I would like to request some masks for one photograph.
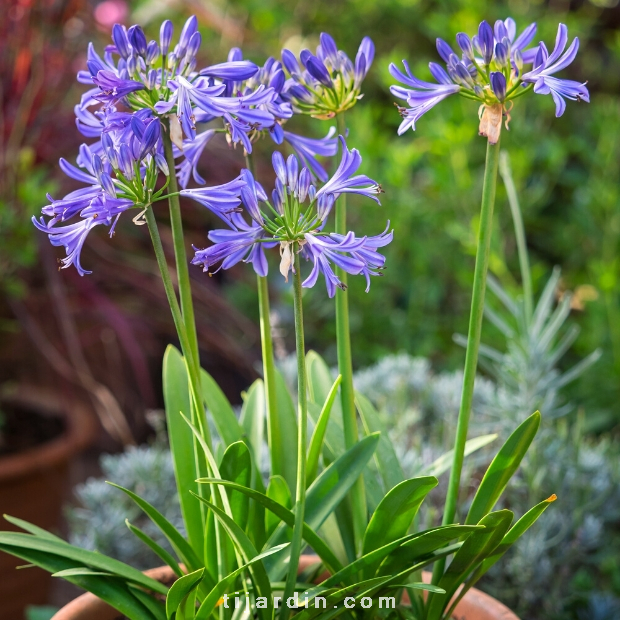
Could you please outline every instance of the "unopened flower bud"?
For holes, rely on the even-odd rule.
[[[112,38],[118,52],[123,59],[127,59],[130,55],[131,51],[129,47],[129,43],[125,29],[122,25],[118,24],[114,24],[112,31]]]
[[[135,51],[140,55],[143,56],[146,54],[147,48],[147,42],[145,34],[141,27],[139,25],[135,25],[130,27],[127,33],[130,42]]]
[[[152,90],[156,87],[157,81],[157,71],[154,69],[150,69],[152,70],[149,70],[146,76],[145,83],[146,87],[150,90]]]
[[[178,48],[177,52],[178,56],[182,56],[186,53],[190,40],[192,36],[197,30],[197,20],[196,16],[191,16],[186,22],[181,33],[178,45]]]
[[[129,76],[133,78],[135,75],[137,71],[137,60],[135,55],[131,55],[127,60],[127,67],[126,65],[127,71]]]
[[[513,57],[514,65],[516,69],[517,77],[521,74],[523,67],[523,59],[521,51],[517,48],[514,52]]]
[[[506,94],[506,79],[503,73],[499,72],[492,72],[490,78],[492,90],[499,101],[502,102],[504,101]]]
[[[311,177],[310,173],[306,167],[303,167],[299,176],[299,180],[297,190],[298,200],[301,204],[304,202],[307,196],[310,187],[311,181]]]
[[[279,151],[275,151],[272,156],[272,164],[275,172],[279,181],[284,185],[287,181],[287,176],[286,167],[283,156]]]
[[[125,143],[120,146],[118,158],[119,163],[119,167],[121,171],[128,180],[132,180],[134,176],[133,160],[131,154],[129,147]]]
[[[187,48],[186,55],[190,57],[194,57],[200,47],[201,43],[201,35],[199,32],[195,32],[191,37]]]
[[[482,21],[479,27],[478,36],[478,41],[485,66],[486,65],[490,64],[493,56],[494,48],[494,35],[493,30],[487,21]]]
[[[498,63],[501,67],[506,67],[509,61],[509,57],[508,48],[504,43],[500,42],[495,45],[495,56]]]
[[[279,192],[275,188],[272,192],[272,200],[274,209],[281,215],[284,215],[282,198]]]
[[[465,58],[472,60],[474,59],[474,52],[471,40],[467,34],[463,33],[458,33],[456,37],[457,43],[462,51]]]
[[[436,38],[436,44],[437,50],[439,54],[445,62],[448,62],[449,57],[454,53],[451,47],[447,42],[440,38]]]
[[[169,176],[169,168],[166,160],[164,156],[160,153],[156,153],[154,157],[156,164],[165,176]]]
[[[169,48],[171,42],[173,31],[173,23],[169,20],[165,20],[162,24],[160,30],[160,42],[161,52],[164,56],[168,54]]]
[[[153,40],[149,42],[147,47],[146,60],[147,64],[151,65],[155,63],[159,56],[159,47],[156,41]]]
[[[286,163],[287,175],[287,184],[293,194],[296,192],[299,173],[299,166],[297,158],[295,155],[291,154],[288,158]]]
[[[116,151],[114,147],[113,141],[108,133],[102,133],[102,144],[107,157],[114,170],[118,169],[118,159]]]
[[[299,65],[295,56],[291,51],[287,49],[282,49],[282,61],[287,71],[293,76],[300,74],[300,69]]]

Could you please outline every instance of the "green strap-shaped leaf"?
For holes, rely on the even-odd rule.
[[[381,419],[379,414],[374,407],[368,398],[356,391],[355,396],[356,406],[360,415],[365,430],[367,434],[381,432],[381,437],[374,458],[379,472],[386,490],[391,489],[404,480],[405,476],[386,428]]]
[[[324,403],[320,414],[317,420],[315,428],[309,445],[306,468],[307,466],[306,485],[308,486],[313,482],[316,477],[318,469],[319,459],[321,453],[330,416],[342,377],[343,376],[339,375],[333,385]]]
[[[177,562],[174,558],[167,550],[162,547],[151,537],[139,528],[133,525],[126,518],[125,522],[129,530],[146,545],[163,561],[171,568],[176,575],[180,577],[184,574]]]
[[[220,437],[226,447],[231,444],[242,439],[243,435],[243,430],[238,420],[230,403],[220,388],[210,374],[201,368],[200,375],[202,394],[208,409],[212,416]]]
[[[231,482],[217,479],[201,479],[200,482],[211,484],[220,485],[232,488],[244,493],[252,499],[262,504],[267,510],[275,515],[288,526],[292,528],[294,524],[294,513],[288,508],[269,497],[253,489],[241,486]],[[304,522],[303,536],[306,541],[319,556],[328,570],[335,572],[341,569],[341,565],[330,549],[310,526]]]
[[[155,620],[167,620],[166,617],[165,606],[158,600],[152,597],[146,592],[130,584],[129,589],[135,598],[139,600],[151,613]]]
[[[536,434],[540,424],[541,414],[537,411],[525,420],[511,435],[490,464],[479,486],[465,521],[466,524],[473,524],[478,522],[492,510],[513,475],[516,471]]]
[[[28,534],[12,532],[0,532],[0,544],[6,547],[12,547],[18,550],[29,549],[56,555],[76,561],[81,566],[86,566],[108,572],[140,585],[155,592],[166,593],[168,589],[164,585],[148,577],[136,569],[122,562],[98,553],[79,548],[64,542],[60,542]]]
[[[429,465],[423,468],[418,474],[438,477],[450,469],[453,461],[454,451],[453,449],[444,453]],[[497,434],[488,434],[468,440],[465,445],[464,454],[465,457],[484,447],[492,442],[497,438]]]
[[[204,546],[203,517],[203,509],[189,491],[199,492],[195,480],[202,475],[198,468],[194,437],[181,414],[191,418],[190,392],[186,365],[182,354],[170,344],[166,350],[163,360],[163,387],[168,435],[180,505],[187,534],[192,546],[201,553]],[[194,564],[191,568],[196,568],[199,564]]]
[[[133,594],[126,583],[116,577],[112,578],[93,575],[77,575],[64,578],[69,582],[94,594],[131,620],[154,620],[152,615],[149,611]],[[51,573],[55,573],[80,567],[80,563],[65,557],[28,548],[11,546],[0,543],[0,550],[18,557]]]
[[[509,530],[493,553],[482,562],[480,576],[486,573],[510,548],[538,519],[549,506],[553,502],[557,499],[556,495],[552,495],[532,508],[519,519]]]
[[[269,479],[269,483],[266,492],[266,496],[282,507],[290,509],[292,505],[292,501],[290,491],[284,478],[280,476],[273,476]],[[265,529],[267,537],[271,536],[276,527],[283,520],[274,511],[268,510],[265,514]]]
[[[308,590],[307,594],[308,602],[308,607],[295,616],[299,620],[310,620],[319,615],[323,618],[330,618],[342,612],[337,609],[339,603],[350,596],[357,599],[365,595],[369,591],[388,582],[392,577],[380,577],[359,582],[339,589],[331,590],[327,590],[321,585],[315,588]],[[325,596],[326,600],[326,604],[324,609],[321,603],[312,607],[310,605],[317,596]],[[306,593],[304,593],[304,602],[305,604]]]
[[[317,406],[309,408],[309,412],[316,426],[318,419],[316,413],[320,412],[329,395],[334,382],[334,378],[327,364],[315,351],[309,351],[306,356],[306,363],[309,398],[309,402]],[[342,411],[340,399],[336,399],[332,405],[333,412],[328,421],[323,447],[323,452],[328,461],[333,461],[345,452]]]
[[[359,476],[377,448],[380,437],[379,433],[374,433],[358,441],[353,447],[328,466],[317,478],[307,490],[306,499],[306,520],[313,529],[318,529],[329,515],[342,500]]]
[[[230,537],[243,560],[244,563],[250,563],[258,554],[251,541],[239,526],[221,509],[202,497],[198,499],[209,507],[223,526]],[[249,566],[249,570],[257,592],[257,596],[263,596],[267,598],[267,607],[258,611],[259,616],[264,620],[272,620],[273,611],[272,596],[270,584],[263,562],[258,562]]]
[[[38,536],[38,537],[65,543],[66,541],[50,532],[39,527],[24,520],[5,514],[3,516],[5,520],[31,534]]]
[[[395,551],[383,560],[377,571],[377,575],[384,575],[395,574],[413,564],[422,561],[425,557],[447,545],[451,541],[459,538],[463,538],[482,528],[477,525],[470,526],[464,525],[447,525],[414,534]]]
[[[102,571],[96,571],[92,569],[85,567],[77,567],[58,571],[52,574],[52,577],[66,579],[71,577],[84,576],[99,576],[119,578],[111,573]]]
[[[349,578],[354,577],[359,573],[366,575],[370,572],[367,567],[376,566],[383,561],[383,565],[393,559],[399,560],[391,564],[392,570],[388,571],[382,570],[380,574],[373,574],[366,578],[392,575],[398,573],[406,565],[410,565],[422,557],[427,556],[452,540],[467,535],[480,528],[476,526],[444,526],[427,531],[411,534],[390,542],[364,555],[335,573],[320,585],[330,587],[346,583]]]
[[[169,590],[166,599],[166,614],[167,620],[171,620],[189,593],[199,585],[206,569],[202,568],[198,570],[183,576],[176,580]]]
[[[196,554],[188,542],[172,524],[156,508],[133,492],[109,481],[108,483],[112,486],[122,491],[128,495],[159,528],[169,541],[181,561],[185,563],[189,570],[195,569],[200,566],[201,562]]]
[[[398,584],[407,579],[412,574],[435,562],[440,558],[443,558],[456,552],[461,548],[463,543],[457,543],[432,553],[425,559],[407,568],[399,573],[391,573],[385,576],[380,576],[345,587],[341,592],[355,592],[358,588],[356,598],[360,598],[364,596],[378,597],[382,592],[391,588],[394,584]],[[326,582],[310,589],[303,595],[310,600],[319,595],[330,595],[336,592],[336,589],[329,589],[325,590],[325,584],[330,582]],[[304,610],[304,616],[300,616],[300,620],[318,615],[314,610]],[[325,614],[331,617],[332,612],[320,612],[322,620]],[[334,608],[328,604],[326,609]],[[335,610],[336,616],[340,613]]]
[[[184,419],[194,434],[202,450],[213,475],[218,479],[222,478],[217,462],[212,452],[198,429],[189,419]],[[227,515],[232,518],[232,513],[227,494],[224,488],[220,488],[220,492],[222,505]]]
[[[271,475],[282,475],[286,480],[291,492],[295,493],[297,464],[297,442],[293,439],[297,437],[297,421],[296,410],[284,378],[279,371],[275,368],[275,385],[278,423],[280,436],[283,440],[277,445],[270,445],[269,448],[278,452],[279,456],[278,462],[282,465],[282,471],[272,471]]]
[[[406,535],[420,506],[427,495],[438,483],[436,477],[426,476],[406,480],[398,484],[387,493],[371,517],[364,536],[363,547],[363,553],[365,554]]]
[[[333,513],[357,479],[372,456],[379,441],[379,434],[374,434],[363,438],[344,454],[326,468],[307,490],[306,499],[305,522],[315,531],[321,527],[329,515]],[[286,570],[285,558],[279,556],[271,562],[266,560],[270,577],[274,581],[279,580]],[[267,543],[271,547],[286,541],[286,528],[281,525],[276,530]]]
[[[262,492],[265,490],[260,471],[260,466],[262,459],[266,413],[266,400],[264,384],[261,379],[257,379],[252,385],[245,396],[240,418],[247,444],[250,449],[253,464],[252,471],[252,478],[250,486]],[[267,538],[265,530],[265,512],[263,507],[252,500],[249,505],[247,532],[254,545],[258,549],[262,548]]]
[[[456,552],[448,568],[437,585],[446,591],[444,595],[431,593],[428,598],[426,620],[440,620],[447,605],[459,586],[464,582],[467,576],[480,562],[493,553],[510,527],[514,514],[508,510],[501,510],[487,515],[478,523],[485,528],[471,534],[464,542],[460,549]]]
[[[262,461],[262,455],[264,436],[266,409],[264,384],[261,379],[257,379],[250,387],[245,397],[240,416],[240,420],[244,433],[248,440],[252,453],[254,463],[259,465]]]
[[[448,615],[450,615],[465,595],[479,580],[510,548],[538,519],[551,503],[557,499],[556,495],[552,495],[532,508],[513,525],[496,548],[492,554],[483,560],[474,573],[466,582],[456,598],[452,602]]]
[[[250,561],[235,570],[218,582],[205,598],[197,612],[194,620],[207,620],[216,608],[220,599],[233,585],[237,577],[249,568],[251,565],[261,561],[265,558],[281,551],[289,545],[284,543],[283,545],[276,547],[256,556]]]
[[[223,478],[243,486],[250,486],[252,478],[252,461],[249,449],[243,441],[239,441],[229,445],[220,464],[220,473]],[[249,500],[247,496],[233,491],[229,496],[230,505],[232,516],[235,522],[245,531],[248,520]]]

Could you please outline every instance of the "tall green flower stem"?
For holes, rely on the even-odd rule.
[[[280,450],[272,447],[282,445],[277,413],[276,375],[273,347],[272,333],[270,321],[270,308],[268,284],[267,278],[257,275],[257,285],[259,308],[261,343],[267,419],[268,441],[270,447],[271,469],[272,475],[283,475],[283,467]],[[246,154],[246,166],[255,177],[254,162],[251,154]]]
[[[290,614],[290,610],[287,604],[287,599],[293,595],[297,578],[297,574],[303,539],[303,527],[305,515],[307,440],[307,384],[302,299],[302,291],[299,252],[299,248],[294,249],[294,272],[293,283],[297,365],[298,375],[298,458],[296,480],[295,519],[291,545],[289,567],[283,597],[283,605],[280,620],[287,620]]]
[[[498,144],[487,143],[487,149],[476,256],[472,297],[465,363],[462,394],[457,426],[453,461],[451,469],[442,524],[446,525],[454,522],[467,437],[473,397],[481,333],[492,229],[500,148]],[[433,584],[438,582],[445,568],[445,559],[435,563],[433,574]]]
[[[200,387],[200,377],[197,363],[194,356],[183,317],[170,275],[152,206],[146,209],[145,217],[150,234],[156,258],[166,295],[171,311],[176,330],[180,341],[182,351],[187,362],[190,390],[195,410],[195,423],[206,439],[210,442],[209,430],[204,420],[204,416],[200,406],[202,399]]]
[[[175,171],[174,157],[170,135],[170,126],[169,121],[166,125],[166,131],[162,132],[165,156],[169,171],[169,188],[168,197],[170,218],[177,274],[181,313],[187,336],[189,348],[192,354],[190,358],[195,366],[193,370],[199,376],[200,365],[197,333],[188,264],[182,221],[178,186]]]
[[[500,153],[499,166],[499,171],[505,186],[514,224],[516,241],[524,294],[524,306],[527,324],[531,321],[533,312],[533,293],[530,267],[525,235],[524,225],[517,194],[511,170],[509,155],[505,150]]]
[[[341,387],[341,399],[345,448],[350,450],[358,440],[358,435],[353,378],[349,315],[348,293],[346,289],[337,291],[335,298],[338,366],[342,378]],[[353,521],[354,537],[357,549],[355,551],[360,552],[367,519],[364,481],[361,475],[352,488],[350,497]],[[347,225],[346,204],[347,193],[342,193],[335,204],[335,231],[343,235],[347,235]],[[346,136],[346,128],[344,112],[337,115],[337,127],[339,135]],[[347,274],[342,268],[337,268],[337,275],[345,287],[347,286]]]

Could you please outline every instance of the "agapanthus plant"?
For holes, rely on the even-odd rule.
[[[459,33],[456,38],[458,53],[443,39],[437,38],[437,48],[446,68],[434,62],[429,63],[430,71],[437,83],[422,81],[413,75],[407,62],[403,60],[405,74],[392,63],[389,68],[391,75],[405,86],[395,85],[390,88],[393,95],[407,102],[408,107],[398,107],[403,119],[398,131],[400,135],[410,128],[414,129],[419,118],[442,100],[455,93],[480,102],[480,134],[486,136],[492,144],[498,142],[503,120],[508,128],[513,101],[531,90],[538,94],[551,94],[556,105],[556,116],[562,116],[566,107],[566,99],[589,102],[589,94],[586,84],[553,76],[569,66],[576,57],[580,41],[576,37],[567,49],[568,31],[564,24],[559,25],[554,48],[550,55],[544,41],[529,47],[536,34],[536,23],[531,24],[518,35],[515,21],[511,18],[496,21],[493,28],[484,20],[480,25],[477,34],[470,38],[466,33]]]
[[[576,37],[567,50],[568,37],[567,26],[559,24],[555,45],[551,55],[543,42],[533,47],[529,47],[536,33],[536,24],[530,24],[519,36],[513,19],[509,18],[503,21],[498,20],[493,28],[484,20],[480,25],[477,34],[471,38],[462,32],[455,37],[461,53],[459,57],[448,43],[437,38],[437,50],[446,64],[446,69],[431,61],[429,66],[436,83],[425,82],[413,76],[407,62],[403,61],[405,74],[392,63],[389,68],[391,74],[405,86],[395,85],[391,87],[392,94],[407,101],[408,107],[399,107],[403,119],[397,133],[403,134],[410,126],[413,130],[418,119],[442,100],[456,93],[481,103],[479,133],[488,138],[487,151],[480,218],[462,394],[459,412],[456,441],[443,519],[444,524],[453,522],[456,514],[459,488],[473,396],[481,334],[499,158],[499,145],[502,122],[508,123],[513,100],[531,90],[539,94],[551,94],[556,106],[556,116],[562,116],[566,107],[566,99],[589,102],[589,93],[584,83],[558,78],[553,75],[572,63],[578,51],[579,41]],[[435,564],[433,582],[440,583],[444,577],[444,560]]]
[[[194,17],[184,25],[178,44],[171,50],[172,24],[164,21],[158,42],[148,42],[140,26],[114,26],[113,41],[102,60],[90,46],[87,72],[80,72],[80,81],[95,84],[76,109],[78,129],[94,143],[81,148],[76,167],[61,159],[65,174],[87,185],[44,207],[48,219],[34,223],[67,251],[64,266],[75,265],[83,275],[79,254],[89,231],[100,223],[114,228],[122,212],[136,208],[135,223],[146,222],[182,351],[169,347],[164,358],[163,386],[169,437],[185,530],[182,534],[152,506],[128,489],[122,489],[167,537],[170,552],[128,521],[129,530],[160,557],[177,579],[170,588],[122,562],[74,547],[30,523],[7,518],[26,533],[0,532],[0,548],[95,593],[131,620],[206,620],[217,615],[223,620],[232,620],[238,615],[226,602],[228,597],[243,592],[249,615],[260,620],[273,620],[280,599],[279,620],[287,620],[295,607],[298,620],[349,613],[349,599],[360,600],[359,618],[385,617],[369,597],[399,599],[408,591],[415,615],[422,620],[447,619],[452,599],[461,585],[460,598],[544,512],[552,497],[535,506],[514,524],[511,510],[494,510],[507,482],[518,467],[539,426],[538,412],[520,424],[486,471],[462,526],[449,522],[426,531],[416,531],[416,515],[427,494],[438,484],[437,476],[445,470],[445,456],[425,475],[406,480],[389,441],[380,442],[382,422],[370,404],[353,391],[349,375],[332,379],[327,365],[315,354],[305,352],[302,287],[313,287],[322,274],[330,297],[336,296],[339,365],[351,374],[351,352],[345,289],[347,273],[370,278],[381,274],[386,258],[378,251],[393,239],[388,225],[383,234],[361,238],[346,228],[344,200],[350,192],[378,201],[379,183],[358,171],[362,156],[340,134],[341,160],[331,179],[313,167],[314,157],[333,148],[329,142],[314,143],[298,136],[288,138],[277,127],[304,97],[302,86],[326,115],[341,114],[359,98],[359,86],[373,59],[372,42],[364,38],[354,66],[326,34],[316,55],[301,53],[305,71],[282,87],[282,69],[274,60],[260,70],[234,52],[229,61],[198,70],[196,56],[201,40]],[[298,383],[296,409],[283,381],[273,371],[250,387],[240,418],[210,375],[201,369],[179,196],[190,198],[215,213],[228,227],[208,233],[213,245],[197,252],[192,262],[210,271],[245,261],[258,273],[263,360],[274,366],[268,318],[267,263],[265,249],[280,248],[280,273],[287,279],[292,272]],[[221,119],[232,143],[241,142],[249,155],[254,138],[269,131],[276,142],[287,139],[301,156],[274,154],[275,187],[270,198],[248,168],[224,185],[177,190],[174,155],[186,157],[177,168],[184,185],[190,174],[200,183],[195,164],[215,128],[198,133],[196,123]],[[175,289],[159,231],[153,203],[168,197],[177,276]],[[321,585],[298,584],[299,554],[308,545],[331,575]],[[450,556],[453,561],[433,586],[421,582],[419,571]],[[446,514],[465,449],[461,418]],[[260,470],[266,426],[271,468],[267,486]],[[329,420],[339,388],[342,396],[342,420]],[[493,196],[495,180],[485,180],[485,196]],[[302,282],[301,257],[312,265]],[[330,211],[335,210],[335,232],[328,232]],[[308,439],[308,415],[313,417],[314,433]],[[475,307],[480,309],[480,289],[475,289]],[[492,198],[485,198],[483,208],[492,210]],[[480,287],[480,270],[477,261],[475,282]],[[415,592],[429,590],[426,601]],[[287,69],[295,68],[285,53]],[[305,600],[294,593],[306,589]],[[394,615],[411,616],[400,608]],[[357,411],[364,423],[358,429]]]

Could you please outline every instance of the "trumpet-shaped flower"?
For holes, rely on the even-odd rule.
[[[217,186],[181,190],[180,194],[200,203],[226,222],[230,222],[233,214],[240,211],[239,206],[241,203],[240,193],[242,188],[246,185],[244,178],[241,176],[225,184]]]
[[[322,195],[333,195],[336,200],[341,193],[354,193],[366,196],[374,200],[380,204],[379,200],[376,196],[382,192],[381,186],[366,175],[355,175],[362,162],[361,155],[357,149],[348,150],[344,137],[339,137],[342,147],[342,158],[337,170],[332,177],[318,191],[316,196],[318,200]]]
[[[215,244],[203,250],[197,250],[191,262],[195,265],[202,265],[204,271],[210,274],[215,273],[222,268],[227,269],[232,267],[241,261],[252,264],[256,273],[261,276],[267,276],[268,266],[264,250],[266,245],[272,247],[276,243],[267,244],[263,242],[269,238],[263,228],[254,221],[249,226],[239,214],[235,214],[231,219],[231,224],[235,227],[230,230],[211,230],[207,238]],[[211,272],[211,268],[220,263],[220,267]]]
[[[564,113],[566,106],[566,99],[589,102],[589,93],[585,85],[576,81],[556,78],[552,76],[572,63],[578,53],[579,41],[576,37],[566,51],[565,50],[568,40],[568,32],[565,24],[560,24],[558,30],[555,46],[550,56],[545,45],[541,43],[534,59],[533,69],[522,76],[522,82],[534,84],[534,92],[540,94],[551,94],[556,106],[556,118]]]

